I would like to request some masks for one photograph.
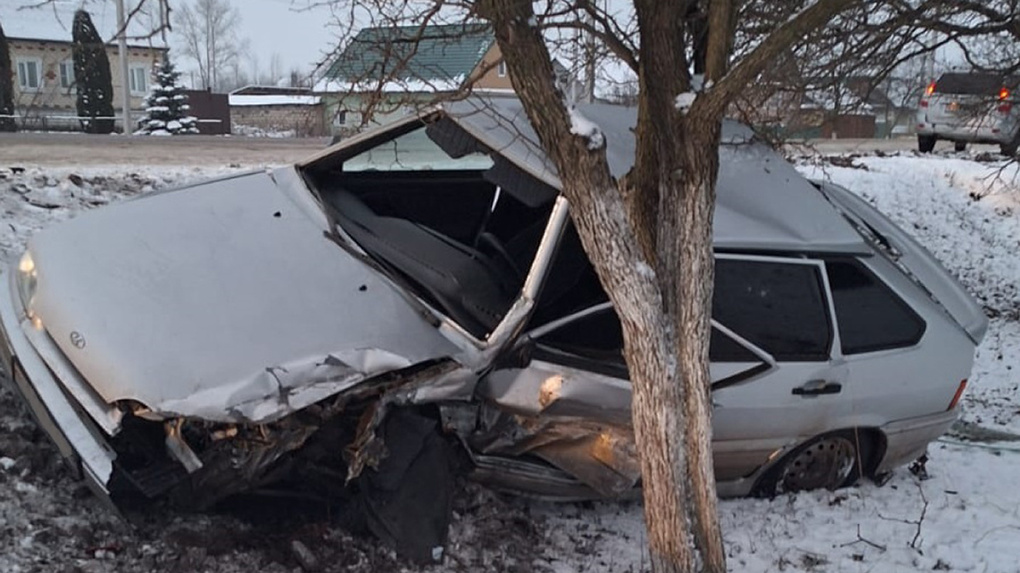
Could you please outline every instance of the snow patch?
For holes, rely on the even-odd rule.
[[[569,108],[569,114],[571,122],[571,133],[587,140],[587,148],[593,151],[603,147],[605,144],[605,136],[597,124],[590,120],[580,113],[574,105]]]
[[[685,92],[676,96],[675,101],[675,108],[682,114],[686,114],[692,106],[698,95],[694,92]]]

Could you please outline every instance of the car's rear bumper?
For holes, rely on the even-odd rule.
[[[74,470],[99,494],[108,499],[108,485],[112,474],[116,455],[77,402],[67,394],[28,337],[25,331],[34,330],[41,336],[47,336],[28,319],[19,299],[13,282],[15,270],[12,266],[0,275],[0,287],[0,358],[3,370],[8,373],[13,387],[21,395],[41,429],[45,431]]]
[[[931,123],[922,121],[918,123],[916,131],[918,135],[929,136],[934,136],[940,139],[955,141],[979,143],[1000,144],[1011,142],[1014,133],[1001,130],[1000,126],[962,127],[944,123]]]
[[[877,473],[885,472],[914,460],[926,452],[928,444],[944,434],[958,418],[958,409],[951,410],[890,423],[881,428],[886,440],[886,446],[884,454],[876,469]]]

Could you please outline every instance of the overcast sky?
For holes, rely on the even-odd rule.
[[[309,3],[304,0],[228,0],[241,14],[237,36],[250,39],[252,52],[257,56],[261,69],[268,70],[273,54],[279,54],[284,72],[296,67],[309,72],[312,66],[322,58],[323,53],[333,48],[337,42],[336,34],[328,28],[330,14],[327,8],[299,9]],[[174,3],[180,3],[191,0],[174,0]]]

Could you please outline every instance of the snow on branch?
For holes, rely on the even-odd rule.
[[[597,124],[590,120],[580,113],[575,106],[569,106],[569,115],[571,122],[571,133],[587,140],[587,148],[593,151],[605,146],[606,141],[603,133]]]

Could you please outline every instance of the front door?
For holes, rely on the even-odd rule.
[[[836,337],[824,268],[820,262],[805,259],[718,254],[710,353],[714,408],[714,437],[717,477],[722,480],[740,477],[760,466],[777,445],[826,431],[829,423],[850,411],[850,402],[845,391],[848,369],[831,355]],[[522,340],[518,361],[493,370],[479,386],[480,396],[507,412],[526,418],[581,419],[599,425],[629,427],[631,389],[622,352],[622,336],[619,321],[609,303],[600,304],[539,327]]]

